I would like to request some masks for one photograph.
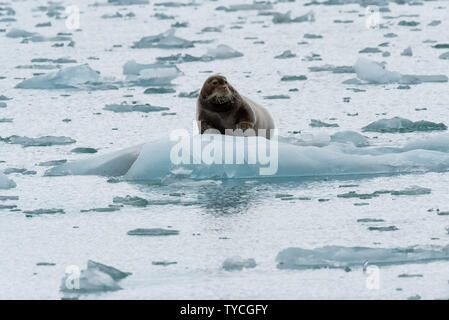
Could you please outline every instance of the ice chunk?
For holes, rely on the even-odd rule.
[[[438,57],[441,59],[445,60],[449,60],[449,52],[447,52],[442,54]]]
[[[121,104],[114,104],[106,105],[103,109],[105,110],[112,111],[116,113],[138,112],[142,112],[146,113],[153,112],[166,111],[170,109],[168,107],[164,107],[152,106],[148,104],[142,105],[128,105],[127,103],[123,103]]]
[[[6,35],[7,37],[12,38],[21,38],[30,37],[34,35],[37,35],[37,33],[33,32],[28,32],[24,30],[15,28],[12,28]]]
[[[211,57],[214,59],[229,59],[243,56],[243,54],[226,45],[220,44],[214,49],[208,49],[206,56]]]
[[[127,235],[138,236],[161,236],[178,235],[180,231],[176,230],[166,229],[156,228],[148,229],[138,228],[140,229],[136,229],[128,231]]]
[[[16,85],[16,88],[29,89],[75,89],[80,88],[84,85],[97,82],[101,79],[98,72],[90,68],[88,64],[84,64],[84,65],[68,67],[59,71],[52,72],[44,75],[39,75],[29,79],[27,79]]]
[[[277,56],[275,56],[275,59],[283,59],[292,58],[296,57],[296,54],[294,54],[290,51],[292,50],[287,50],[285,51],[281,54]]]
[[[0,136],[0,140],[10,144],[19,144],[25,147],[36,146],[43,146],[64,145],[71,144],[77,141],[69,137],[61,136],[45,136],[37,138],[22,137],[14,135],[6,138],[1,138]]]
[[[123,74],[127,75],[127,80],[135,85],[146,86],[157,85],[155,86],[166,85],[170,85],[172,80],[179,76],[183,74],[175,65],[151,64],[142,64],[136,63],[133,59],[124,64],[123,70]]]
[[[112,267],[89,260],[88,263],[87,268],[81,271],[78,279],[73,279],[73,274],[67,274],[62,278],[60,290],[65,293],[78,293],[85,294],[120,290],[121,288],[118,283],[118,281],[132,274],[130,273],[121,271]]]
[[[331,141],[337,142],[341,142],[345,143],[350,142],[354,144],[354,146],[359,147],[365,147],[370,145],[368,137],[364,136],[357,132],[353,131],[343,131],[335,133],[331,137]]]
[[[289,11],[284,14],[275,12],[273,16],[272,22],[276,24],[285,23],[297,23],[309,21],[311,22],[315,21],[315,17],[313,11],[309,11],[309,12],[301,16],[292,19],[291,16],[291,11]]]
[[[320,120],[312,119],[309,125],[309,126],[314,127],[319,127],[317,128],[324,127],[339,127],[339,125],[337,124],[332,124],[321,121]]]
[[[412,56],[413,54],[411,47],[410,46],[406,48],[406,50],[405,48],[401,54],[403,56]]]
[[[125,197],[114,197],[113,202],[115,203],[119,203],[124,205],[128,205],[138,207],[144,207],[148,205],[149,204],[148,200],[141,198],[136,196],[134,197],[128,195]]]
[[[353,67],[351,66],[335,66],[326,64],[326,65],[315,67],[309,67],[309,71],[314,72],[318,72],[329,71],[333,73],[355,73],[355,71]]]
[[[409,84],[418,84],[424,82],[448,82],[448,77],[444,75],[403,75],[398,72],[393,72],[386,70],[382,64],[363,58],[359,58],[354,66],[358,79],[366,81],[367,83],[380,84],[396,83]],[[348,83],[347,81],[344,83]]]
[[[7,177],[1,172],[0,173],[0,189],[8,189],[16,187],[16,183],[12,180]]]
[[[251,259],[243,259],[243,258],[239,256],[235,256],[225,260],[222,265],[222,268],[227,271],[239,271],[244,269],[242,268],[254,268],[256,267],[256,263],[254,259],[250,258]]]
[[[259,3],[255,2],[251,4],[241,4],[231,5],[228,7],[221,6],[216,8],[216,10],[230,12],[239,11],[260,10],[268,10],[272,9],[272,4],[268,3],[259,2]]]
[[[110,4],[123,6],[126,5],[136,5],[149,4],[149,0],[108,0],[109,5]]]
[[[359,79],[367,81],[371,83],[377,83],[381,84],[398,82],[401,78],[401,74],[397,72],[391,72],[386,70],[383,65],[373,61],[363,58],[359,58],[354,66],[356,72]]]
[[[153,36],[149,36],[141,38],[138,42],[135,42],[132,48],[152,48],[173,49],[177,48],[181,49],[186,48],[190,48],[194,47],[193,41],[186,40],[175,36],[175,29],[171,29],[163,33]]]
[[[339,246],[325,246],[325,247],[313,249],[291,248],[284,249],[277,255],[276,260],[278,264],[277,267],[281,269],[307,269],[330,268],[342,268],[356,266],[362,267],[366,262],[377,266],[413,263],[425,263],[443,260],[449,260],[449,246],[428,248],[424,247],[392,248],[349,247]]]
[[[382,119],[374,122],[362,128],[362,131],[367,132],[395,133],[399,133],[421,131],[432,131],[447,130],[447,126],[442,123],[435,123],[423,120],[415,122],[403,118],[397,117],[389,119]]]

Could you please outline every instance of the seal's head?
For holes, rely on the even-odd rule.
[[[224,104],[232,103],[235,97],[235,91],[232,86],[228,83],[226,77],[218,75],[213,75],[206,80],[201,90],[200,97],[205,101],[215,106],[226,105]]]

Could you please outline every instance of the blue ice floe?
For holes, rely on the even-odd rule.
[[[348,143],[334,142],[310,144],[299,141],[284,142],[257,137],[239,137],[219,135],[195,135],[183,141],[172,141],[168,138],[136,146],[123,150],[83,160],[70,162],[53,168],[46,172],[47,176],[62,175],[86,175],[121,176],[128,181],[154,182],[169,181],[173,179],[191,179],[195,180],[216,179],[249,179],[262,178],[266,179],[281,178],[332,177],[344,176],[398,174],[422,172],[439,172],[449,170],[449,134],[435,136],[426,140],[412,142],[403,147],[393,148],[369,147],[365,144],[357,148],[349,138]],[[195,152],[183,152],[191,147]]]

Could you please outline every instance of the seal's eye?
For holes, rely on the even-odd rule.
[[[215,79],[212,83],[212,85],[216,86],[218,83],[217,79],[216,81]]]
[[[229,83],[225,80],[224,79],[224,84],[228,84]]]

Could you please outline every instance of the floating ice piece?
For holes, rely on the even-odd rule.
[[[178,230],[166,229],[157,228],[147,229],[139,228],[132,230],[128,231],[127,235],[138,236],[161,236],[178,235],[179,231]]]
[[[124,5],[136,5],[149,4],[149,0],[108,0],[109,5],[110,4],[123,6]]]
[[[16,187],[16,183],[12,180],[7,177],[1,172],[0,173],[0,189],[8,189]]]
[[[363,58],[359,58],[354,66],[358,79],[365,81],[368,83],[379,84],[397,83],[408,84],[418,84],[424,82],[448,82],[448,77],[444,75],[404,75],[397,72],[393,72],[386,70],[382,64]],[[346,81],[344,82],[348,84],[350,82]],[[357,81],[354,82],[357,84]]]
[[[75,89],[80,88],[84,85],[97,82],[101,79],[98,72],[92,69],[86,64],[83,65],[68,67],[59,71],[53,72],[43,75],[36,76],[32,78],[27,79],[16,85],[16,88],[29,89]]]
[[[379,83],[381,84],[398,82],[401,78],[401,74],[397,72],[391,72],[386,70],[383,65],[374,61],[369,60],[364,58],[359,58],[354,66],[356,72],[359,79],[367,81],[371,83]]]
[[[175,36],[175,29],[171,29],[163,33],[153,36],[149,36],[141,38],[137,43],[136,41],[132,47],[137,49],[144,48],[151,48],[172,49],[178,48],[181,49],[186,48],[190,48],[194,47],[194,42],[180,38]]]
[[[269,10],[273,8],[272,4],[268,3],[258,3],[254,2],[253,4],[243,4],[231,5],[228,7],[221,6],[216,8],[216,10],[220,11],[232,12],[239,11],[260,10]]]
[[[96,156],[90,159],[70,162],[46,171],[46,175],[94,175],[117,176],[124,175],[123,179],[130,181],[157,182],[180,179],[204,180],[217,179],[225,179],[286,178],[295,179],[309,177],[335,177],[349,175],[355,176],[410,173],[417,172],[440,172],[449,170],[449,152],[429,150],[425,150],[426,141],[422,141],[414,148],[412,144],[403,148],[358,148],[339,143],[332,143],[324,147],[304,146],[273,140],[267,140],[261,137],[238,137],[219,135],[195,135],[188,140],[191,147],[197,145],[198,152],[186,154],[186,161],[174,163],[170,155],[180,148],[180,143],[167,138],[106,155]],[[205,160],[211,152],[212,145],[217,150],[232,150],[235,156],[237,148],[244,151],[242,164],[229,164],[225,157],[227,151],[222,153],[212,164],[207,164]],[[254,164],[248,161],[248,152],[253,154],[258,150],[272,150],[273,155]],[[429,147],[434,148],[447,143],[449,134],[434,138]]]
[[[253,258],[247,259],[243,259],[242,257],[238,256],[233,256],[235,257],[228,258],[223,262],[222,267],[224,270],[229,271],[240,271],[244,269],[242,268],[255,268],[256,266],[256,262]]]
[[[406,50],[405,48],[401,54],[403,56],[412,56],[413,54],[412,49],[410,46],[406,48]]]
[[[137,207],[144,207],[148,205],[149,203],[149,201],[145,199],[138,197],[133,197],[128,195],[125,197],[114,197],[113,202],[115,203],[119,203],[125,205],[129,205]]]
[[[365,147],[370,145],[369,138],[360,134],[360,133],[353,131],[342,131],[334,134],[330,136],[331,141],[336,142],[340,142],[345,143],[349,142],[354,144],[354,146],[359,147]]]
[[[324,127],[339,127],[339,125],[337,124],[332,124],[321,121],[320,120],[312,119],[309,125],[309,126],[314,127],[319,127],[317,128]]]
[[[275,56],[275,59],[285,59],[292,58],[296,57],[296,54],[293,54],[291,50],[287,50],[285,51],[281,54],[277,56]]]
[[[127,75],[127,80],[131,82],[132,84],[142,86],[153,86],[170,85],[172,80],[183,74],[175,65],[151,64],[140,64],[135,62],[135,60],[131,60],[124,64],[123,70],[123,74]]]
[[[315,21],[314,11],[309,11],[309,12],[301,16],[292,19],[291,16],[291,11],[288,11],[288,12],[284,14],[275,12],[273,16],[272,22],[276,24],[285,23],[297,23],[309,21],[311,22]]]
[[[366,262],[376,266],[433,262],[434,261],[449,260],[449,246],[441,247],[423,247],[393,248],[348,247],[340,246],[327,246],[314,249],[290,248],[285,249],[278,253],[276,259],[278,268],[283,269],[307,269],[356,267],[358,266],[363,267]]]
[[[34,32],[28,32],[24,30],[15,28],[12,28],[6,35],[7,37],[12,38],[21,38],[30,37],[38,34]]]
[[[83,294],[103,292],[120,290],[121,288],[118,283],[118,281],[132,274],[128,272],[123,272],[115,268],[96,262],[89,260],[87,265],[87,269],[81,270],[79,278],[74,280],[72,274],[67,274],[62,278],[60,290],[65,293],[79,293]]]
[[[62,209],[38,209],[34,210],[30,210],[24,211],[22,212],[28,216],[44,215],[49,214],[55,214],[59,213],[63,214],[66,212]]]
[[[214,59],[229,59],[243,56],[243,54],[226,45],[220,44],[214,49],[208,49],[207,53],[205,56],[211,57]]]
[[[45,136],[37,138],[22,137],[14,135],[6,138],[1,138],[0,136],[0,140],[10,144],[19,144],[25,147],[36,146],[43,146],[64,145],[71,144],[77,141],[69,137],[61,136]]]
[[[396,117],[389,119],[382,119],[374,122],[362,128],[362,131],[367,132],[395,133],[400,133],[422,131],[434,131],[447,130],[447,126],[442,123],[435,123],[423,120],[414,122],[404,118]]]
[[[355,73],[355,71],[353,67],[351,66],[335,66],[326,64],[326,65],[314,67],[309,67],[309,71],[312,72],[319,72],[328,71],[334,73]]]
[[[449,52],[447,52],[442,54],[438,57],[441,59],[445,60],[449,60]]]
[[[128,105],[127,103],[123,103],[121,104],[114,104],[106,105],[103,109],[105,110],[112,111],[116,113],[140,112],[142,112],[147,113],[152,112],[166,111],[170,109],[168,107],[164,107],[152,106],[148,104],[142,105]]]

